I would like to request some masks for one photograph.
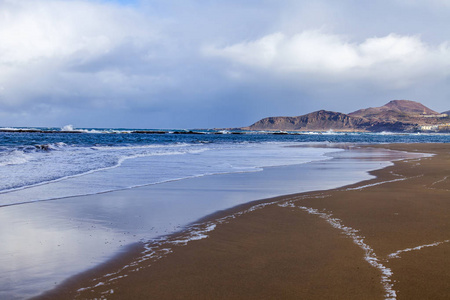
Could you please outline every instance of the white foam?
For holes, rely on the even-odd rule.
[[[61,130],[62,131],[74,131],[73,125],[66,125],[62,127]]]
[[[381,284],[383,285],[385,292],[385,300],[392,300],[396,299],[396,292],[393,288],[393,285],[391,281],[392,270],[382,264],[376,255],[374,251],[369,245],[365,243],[363,236],[359,235],[359,231],[348,226],[345,226],[340,219],[333,217],[331,213],[321,212],[316,209],[303,206],[296,206],[293,202],[288,202],[279,206],[284,207],[296,207],[310,214],[316,215],[323,219],[333,227],[343,232],[344,234],[352,239],[354,243],[364,250],[365,255],[364,258],[371,266],[379,270],[382,274],[381,279]]]
[[[209,237],[208,233],[216,229],[217,225],[226,223],[233,219],[245,214],[264,208],[264,207],[278,203],[277,201],[253,205],[248,209],[209,222],[193,224],[189,226],[179,235],[172,236],[174,235],[165,236],[152,240],[144,244],[144,250],[139,258],[135,261],[122,267],[116,271],[105,275],[99,278],[93,279],[94,284],[91,286],[78,289],[79,292],[92,289],[96,287],[106,285],[114,281],[129,276],[127,275],[118,275],[125,271],[132,272],[136,272],[143,268],[138,266],[147,261],[154,262],[163,258],[173,252],[172,247],[177,246],[186,246],[189,242],[201,240]]]
[[[446,181],[447,180],[449,176],[445,176],[445,177],[439,180],[432,183],[431,186],[433,186],[442,182]]]
[[[416,251],[420,250],[424,248],[439,246],[439,245],[450,242],[450,240],[445,240],[445,241],[430,243],[432,244],[421,245],[416,247],[403,249],[404,250],[399,250],[395,252],[388,255],[387,257],[390,259],[396,258],[400,258],[400,254],[405,252]]]
[[[401,181],[403,181],[411,178],[400,178],[398,179],[397,179],[385,181],[375,183],[362,186],[361,186],[354,188],[348,188],[344,190],[346,191],[361,190],[367,188],[384,184],[389,183]]]
[[[32,156],[25,153],[21,150],[14,150],[4,153],[3,152],[1,156],[0,154],[0,167],[11,165],[17,165],[24,164],[28,162],[32,159]]]

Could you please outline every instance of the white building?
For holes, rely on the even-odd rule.
[[[420,130],[425,131],[434,131],[439,129],[439,125],[422,125],[424,126],[420,126]]]

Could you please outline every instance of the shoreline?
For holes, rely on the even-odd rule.
[[[371,177],[365,172],[388,164],[385,151],[378,151],[378,161],[366,162],[357,149],[349,155],[341,155],[348,152],[331,149],[297,149],[288,147],[277,154],[289,152],[304,154],[308,157],[317,157],[317,153],[330,152],[341,153],[338,159],[324,158],[312,163],[265,168],[257,172],[225,174],[195,178],[110,193],[68,198],[58,201],[35,202],[24,205],[5,207],[0,210],[1,219],[4,229],[13,224],[8,231],[2,232],[2,240],[6,246],[2,248],[2,274],[0,281],[0,298],[19,299],[33,297],[53,288],[68,278],[105,262],[124,250],[130,245],[139,241],[146,241],[175,232],[201,218],[217,211],[227,209],[242,203],[289,193],[295,193],[337,187]]]
[[[144,244],[137,245],[133,250],[117,257],[113,260],[99,267],[83,273],[68,280],[55,289],[32,299],[46,299],[69,298],[93,298],[97,297],[118,298],[124,297],[143,298],[146,292],[142,291],[143,287],[141,285],[144,281],[147,288],[147,292],[153,295],[160,293],[161,299],[167,299],[177,296],[182,295],[186,298],[203,295],[206,300],[206,295],[211,296],[211,291],[206,287],[203,288],[203,294],[198,294],[202,289],[185,274],[185,276],[178,275],[180,268],[189,275],[198,273],[196,279],[211,276],[211,269],[207,272],[204,270],[205,266],[199,267],[202,259],[198,260],[199,256],[203,258],[213,255],[218,250],[206,252],[202,250],[210,246],[215,242],[219,242],[223,243],[224,228],[234,227],[234,229],[227,233],[227,242],[219,249],[225,249],[230,247],[230,239],[238,238],[240,231],[245,231],[248,226],[238,225],[247,220],[253,215],[262,214],[268,214],[269,218],[264,219],[273,222],[277,222],[273,215],[281,213],[279,211],[282,207],[277,204],[284,203],[286,207],[281,210],[287,211],[282,213],[284,219],[286,212],[290,210],[285,208],[292,204],[287,205],[290,200],[296,203],[308,204],[309,213],[305,206],[299,205],[306,209],[296,209],[292,206],[291,210],[299,210],[291,214],[297,219],[299,214],[303,216],[300,220],[309,219],[311,224],[305,227],[312,231],[316,228],[322,228],[317,232],[320,236],[324,234],[331,235],[326,239],[322,240],[317,246],[319,250],[330,241],[334,240],[341,247],[345,248],[345,251],[339,251],[345,258],[350,252],[359,253],[361,259],[356,262],[352,259],[337,260],[329,264],[335,264],[339,261],[346,262],[345,268],[355,267],[359,270],[365,268],[364,274],[370,274],[371,279],[378,277],[375,283],[365,277],[361,286],[368,287],[371,291],[370,295],[377,295],[372,299],[396,299],[396,295],[402,293],[396,293],[395,270],[394,276],[390,275],[383,281],[381,270],[369,265],[363,258],[361,247],[355,247],[355,239],[348,243],[351,238],[342,239],[342,232],[334,232],[333,227],[329,225],[323,226],[327,215],[331,214],[334,218],[336,210],[342,212],[342,208],[324,198],[314,198],[317,197],[323,197],[324,194],[335,194],[364,193],[364,190],[380,189],[387,185],[400,185],[409,180],[399,180],[396,169],[401,165],[405,171],[405,165],[411,164],[414,165],[414,162],[405,162],[404,160],[395,162],[393,166],[389,166],[380,170],[370,171],[376,178],[364,181],[341,188],[290,195],[255,201],[237,206],[227,210],[217,212],[207,217],[202,219],[204,227],[197,232],[197,237],[193,237],[198,240],[187,244],[185,241],[193,238],[187,232],[183,232],[170,236],[166,243],[159,244],[155,243],[146,245]],[[368,145],[368,147],[379,148],[386,148],[396,150],[412,152],[417,151],[423,153],[429,152],[430,148],[441,148],[432,150],[438,153],[437,157],[445,155],[439,152],[449,148],[446,144],[431,144],[427,145],[423,144],[391,144],[389,145]],[[186,289],[185,294],[178,292],[175,294],[166,294],[172,289],[166,289],[161,292],[161,280],[163,280],[165,286],[182,286]],[[339,217],[343,225],[348,226],[346,221],[353,219],[358,220],[357,216],[349,214],[344,217]],[[373,253],[383,252],[384,257],[390,253],[385,254],[386,250],[379,246],[370,248]],[[227,254],[228,260],[240,255],[234,248],[233,251]],[[332,283],[325,286],[333,286],[342,293],[344,292],[336,286],[336,279],[328,279]],[[284,224],[283,231],[275,233],[282,236],[290,234]],[[417,243],[416,247],[426,245],[422,248],[430,249],[439,247],[428,246],[432,243],[424,244]],[[268,237],[261,237],[261,234],[257,234],[261,239],[260,243],[266,243],[272,239]],[[357,278],[363,277],[360,271],[352,275],[353,281]],[[442,248],[448,247],[446,240],[444,238],[439,245]],[[146,278],[154,282],[160,282],[155,286],[151,287],[147,281]],[[315,207],[314,202],[320,202],[327,204],[322,207]],[[358,223],[352,220],[356,224],[349,227],[359,231]],[[159,250],[164,259],[160,260],[155,255]],[[236,288],[238,283],[229,278],[232,283],[230,287]],[[382,290],[383,285],[393,285],[393,288]],[[190,256],[189,262],[194,258],[195,264],[183,262]],[[107,278],[100,276],[101,273],[114,274]],[[212,260],[215,264],[223,260],[216,257]],[[170,246],[172,252],[167,257],[167,246]],[[324,208],[326,213],[322,219],[320,213]],[[144,255],[138,255],[144,248],[146,246],[147,254],[144,250]],[[77,290],[90,285],[90,288],[77,292]],[[269,257],[265,253],[260,259],[265,260]],[[117,270],[124,266],[130,266],[121,271],[117,272]],[[291,220],[290,225],[295,225],[298,220]],[[212,226],[211,221],[216,229],[211,231],[208,226]],[[398,246],[399,249],[412,249],[412,247],[403,247]],[[248,294],[240,298],[254,298]],[[364,292],[360,291],[356,294],[367,296]],[[255,223],[258,227],[262,226],[261,221]],[[232,268],[230,272],[238,272],[240,271]],[[195,290],[195,294],[193,294],[192,286],[196,286]],[[244,286],[249,287],[249,283],[247,280]],[[219,283],[216,278],[215,284],[216,288]],[[296,295],[302,292],[295,289]],[[308,240],[309,244],[312,245],[314,241]],[[249,210],[253,213],[241,213]],[[324,289],[329,293],[337,293],[328,290]],[[152,268],[148,268],[149,263],[153,265]],[[93,278],[97,278],[97,281],[91,282]],[[176,257],[182,257],[185,255],[184,259],[179,259]],[[320,275],[327,278],[326,273]],[[289,280],[286,280],[285,284],[289,285]],[[255,299],[258,292],[254,291]],[[420,160],[427,160],[431,158],[423,158]],[[441,183],[446,184],[446,178]],[[142,259],[146,254],[148,259]],[[390,293],[389,297],[382,296]],[[321,298],[325,295],[319,293]],[[153,257],[148,255],[153,252]],[[309,284],[317,283],[316,280]],[[305,236],[299,240],[305,240]],[[174,279],[174,271],[177,275]],[[111,277],[117,278],[111,281]],[[256,235],[253,231],[251,236]],[[250,256],[245,258],[251,260]],[[263,296],[261,298],[272,298]],[[295,274],[295,271],[288,274]],[[384,181],[384,185],[379,183]],[[332,195],[325,198],[334,197]],[[129,278],[133,278],[132,283]],[[218,223],[219,219],[223,221]],[[276,237],[271,236],[273,240]],[[320,261],[319,258],[314,261]],[[276,269],[277,265],[272,267]],[[278,290],[273,287],[272,290]],[[310,296],[311,292],[306,294]],[[444,222],[445,226],[449,225]],[[254,252],[251,256],[256,255]],[[341,198],[338,202],[342,202]],[[291,247],[291,245],[283,245]],[[222,263],[221,267],[225,267]],[[132,271],[138,269],[140,271]]]

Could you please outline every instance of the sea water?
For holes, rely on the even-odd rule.
[[[392,157],[386,159],[384,152],[375,151],[370,162],[353,150],[351,157],[346,157],[345,152],[332,146],[337,143],[436,142],[450,142],[449,135],[388,134],[339,134],[331,132],[319,134],[284,134],[199,130],[192,132],[178,130],[150,131],[115,129],[74,129],[69,126],[60,130],[52,128],[27,129],[7,128],[0,133],[0,262],[0,298],[19,299],[35,295],[51,288],[68,277],[105,261],[130,244],[175,232],[198,219],[216,211],[254,200],[285,194],[337,187],[370,178],[367,172],[387,165]]]
[[[4,132],[0,132],[0,193],[8,193],[8,197],[0,197],[0,206],[32,201],[103,192],[149,184],[153,184],[190,177],[234,172],[257,171],[262,167],[303,163],[321,157],[324,151],[319,148],[293,151],[280,145],[303,143],[320,143],[325,146],[334,143],[446,142],[450,142],[450,135],[436,134],[394,134],[390,133],[372,134],[353,133],[341,134],[332,132],[301,134],[278,134],[245,132],[204,131],[198,130],[188,134],[181,130],[168,130],[155,134],[134,133],[151,131],[116,129],[80,129],[74,130],[72,126],[64,126],[64,131],[53,128],[25,129],[3,128]],[[18,194],[16,199],[11,192],[32,187],[88,175],[101,172],[101,179],[92,178],[93,182],[84,184],[82,189],[67,186],[54,188],[48,186],[34,190],[32,195]],[[133,160],[150,164],[145,171],[129,178],[138,171],[129,166]],[[29,130],[37,132],[16,132],[20,130]],[[94,180],[104,181],[99,183]]]

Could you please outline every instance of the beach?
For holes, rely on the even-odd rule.
[[[275,299],[385,299],[450,299],[450,40],[449,36],[450,0],[426,1],[262,1],[44,0],[0,0],[0,300],[144,299],[168,300]]]
[[[391,166],[370,173],[376,177],[355,184],[333,189],[283,196],[240,205],[231,209],[220,211],[203,219],[189,230],[173,235],[167,239],[134,245],[129,251],[98,267],[71,278],[53,290],[41,295],[39,299],[246,299],[448,299],[450,295],[449,275],[450,225],[449,211],[450,181],[448,171],[450,148],[447,144],[391,144],[387,145],[370,145],[371,148],[384,148],[403,151],[435,154],[428,157],[397,161]]]
[[[170,246],[154,252],[155,247],[166,242],[179,245],[204,238],[223,221],[201,222],[214,214],[254,202],[284,195],[334,189],[374,178],[369,172],[392,165],[393,160],[421,158],[424,154],[356,146],[355,140],[373,145],[391,139],[436,141],[446,136],[396,135],[337,134],[296,136],[292,135],[246,134],[236,136],[232,134],[211,134],[181,135],[171,134],[142,136],[138,134],[109,134],[108,130],[103,133],[87,133],[75,136],[71,133],[61,133],[56,141],[53,132],[39,136],[41,148],[28,145],[36,142],[36,134],[27,135],[8,133],[6,138],[13,139],[11,145],[3,147],[0,156],[4,163],[0,168],[0,203],[0,287],[0,299],[29,299],[51,290],[87,271],[106,265],[132,250],[141,253],[139,261],[159,258],[171,251]],[[176,240],[179,233],[184,233],[183,240]],[[126,268],[134,266],[133,262],[124,264]],[[330,138],[337,142],[323,142]]]

